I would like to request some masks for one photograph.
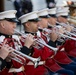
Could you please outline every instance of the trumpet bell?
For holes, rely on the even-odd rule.
[[[37,67],[39,62],[41,59],[39,56],[34,62],[34,68],[36,68]]]

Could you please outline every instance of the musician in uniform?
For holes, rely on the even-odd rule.
[[[39,57],[40,55],[41,59],[41,62],[40,60],[39,64],[44,61],[45,61],[45,64],[42,63],[41,65],[37,65],[39,66],[35,69],[33,64],[30,62],[29,61],[27,65],[25,65],[25,67],[26,71],[25,69],[26,75],[30,75],[31,72],[31,75],[48,75],[48,72],[46,68],[44,67],[46,67],[52,71],[52,72],[56,72],[61,74],[65,74],[65,72],[69,75],[71,74],[72,75],[74,74],[74,72],[69,70],[66,70],[61,67],[52,59],[52,55],[54,55],[53,52],[55,52],[45,46],[41,45],[43,46],[38,46],[41,44],[34,44],[35,46],[31,48],[35,51],[34,52],[33,57]],[[26,14],[20,17],[19,19],[23,25],[25,30],[24,29],[26,35],[27,34],[32,33],[30,34],[35,35],[36,38],[37,36],[37,34],[36,34],[38,30],[39,25],[40,26],[38,22],[39,22],[39,20],[42,21],[42,19],[40,20],[38,17],[37,12],[33,12]],[[43,9],[41,13],[45,14],[42,16],[41,17],[45,19],[46,19],[50,16],[46,15],[46,11],[44,10],[43,12]],[[48,21],[48,19],[45,23],[48,23],[47,21]],[[46,24],[44,25],[47,26]],[[41,36],[40,38],[42,38]]]
[[[43,47],[42,49],[44,50],[42,50],[37,47],[36,49],[34,45],[34,48],[33,45],[31,49],[34,51],[33,57],[39,57],[40,55],[42,62],[42,63],[40,66],[39,64],[37,68],[34,68],[34,64],[31,63],[31,61],[29,62],[28,63],[25,67],[26,68],[25,73],[26,71],[26,75],[31,75],[29,74],[34,75],[45,75],[43,74],[48,75],[48,73],[47,69],[43,66],[45,64],[43,63],[46,58],[50,55],[51,56],[53,52],[48,53],[47,51],[48,51],[48,48]],[[36,33],[38,30],[38,23],[40,19],[39,19],[36,11],[33,12],[29,13],[24,15],[19,18],[19,19],[23,25],[25,30],[25,34],[27,34],[31,33],[31,34],[35,36],[33,37],[38,37],[36,35],[38,34]],[[46,56],[45,54],[46,52],[47,52]],[[43,55],[42,53],[43,51]],[[45,57],[43,56],[45,55]],[[39,49],[39,50],[38,51],[38,49]]]
[[[25,42],[28,42],[25,44],[24,42],[24,46],[21,46],[21,44],[16,36],[11,36],[14,34],[14,30],[16,27],[16,22],[18,22],[18,21],[15,16],[15,15],[17,11],[15,10],[10,10],[2,12],[0,14],[0,37],[3,37],[1,38],[0,39],[1,41],[2,39],[2,43],[4,43],[4,40],[5,42],[6,40],[5,45],[8,45],[1,48],[3,52],[3,48],[5,48],[9,50],[16,50],[14,49],[19,50],[25,54],[29,55],[30,54],[33,52],[28,48],[32,45],[33,41],[34,43],[33,36],[30,34],[26,37]],[[24,68],[24,63],[25,65],[24,61],[22,65],[19,61],[11,59],[9,55],[8,57],[5,61],[7,62],[6,65],[6,66],[0,73],[0,75],[17,75],[15,74],[20,75],[25,75]],[[1,57],[0,60],[1,58],[1,62],[2,60],[3,62],[1,66],[2,69],[4,66],[3,64],[6,64],[4,62]],[[5,54],[4,60],[5,59],[9,52],[7,51]],[[13,58],[16,58],[16,54],[15,55],[14,53]]]

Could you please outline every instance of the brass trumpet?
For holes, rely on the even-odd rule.
[[[36,42],[36,44],[37,42],[40,46],[41,44],[53,50],[55,53],[55,55],[57,51],[58,49],[59,48],[55,48],[51,46],[50,46],[47,44],[46,43],[43,39],[39,37],[37,41],[35,38]],[[27,35],[20,32],[16,30],[14,31],[25,37],[27,36]]]
[[[76,34],[70,32],[65,30],[65,34],[75,36],[76,38]],[[62,26],[66,26],[66,24],[64,24],[57,22],[58,24]],[[75,31],[75,28],[74,29]]]
[[[14,52],[30,60],[34,63],[34,67],[36,68],[37,67],[40,60],[40,57],[36,58],[34,58],[23,53],[17,50],[14,50]],[[12,49],[13,49],[13,48],[12,47]]]
[[[26,58],[33,62],[34,64],[35,69],[37,67],[40,60],[40,57],[36,58],[34,58],[23,53],[18,50],[16,50],[11,47],[8,47],[13,50],[15,50],[11,53],[15,55],[15,59],[14,57],[10,57],[11,59],[16,61],[17,62],[21,64],[25,64],[25,58]],[[0,42],[1,46],[2,44],[2,42],[4,41]],[[24,61],[24,62],[23,63],[23,61]]]

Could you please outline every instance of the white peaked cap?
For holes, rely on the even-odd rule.
[[[56,9],[56,13],[65,12],[69,12],[69,7],[61,7]]]
[[[52,14],[56,14],[56,8],[50,8],[52,9],[48,9],[48,13],[52,15]]]
[[[7,10],[9,11],[0,12],[0,19],[11,18],[16,18],[16,16],[15,15],[17,11],[15,10]]]
[[[57,0],[56,7],[59,7],[68,6],[67,1],[63,0]]]
[[[68,16],[68,12],[61,12],[57,14],[55,15],[57,16]]]
[[[44,16],[48,15],[48,8],[44,8],[46,9],[39,10],[37,14],[39,15],[37,16]]]
[[[24,23],[28,21],[29,20],[38,18],[37,12],[39,11],[33,11],[35,12],[28,13],[24,15],[23,15],[18,19],[22,22],[20,23]]]

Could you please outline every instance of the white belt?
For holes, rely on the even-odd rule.
[[[40,65],[44,65],[45,63],[45,61],[41,61],[37,64]],[[27,65],[34,65],[34,63],[30,61],[30,62],[27,63]]]
[[[13,73],[18,72],[16,73],[24,71],[25,70],[23,65],[22,67],[21,65],[21,67],[17,69],[18,68],[11,68],[9,69],[9,73],[11,72],[15,72]],[[41,61],[37,64],[40,65],[44,65],[45,63],[45,61]],[[30,63],[29,61],[27,65],[34,65],[34,63],[30,61]]]
[[[65,48],[63,48],[59,51],[65,51]]]
[[[9,73],[12,72],[18,72],[16,73],[21,72],[25,70],[23,65],[22,67],[21,65],[21,67],[17,69],[18,68],[11,68],[9,69]]]

